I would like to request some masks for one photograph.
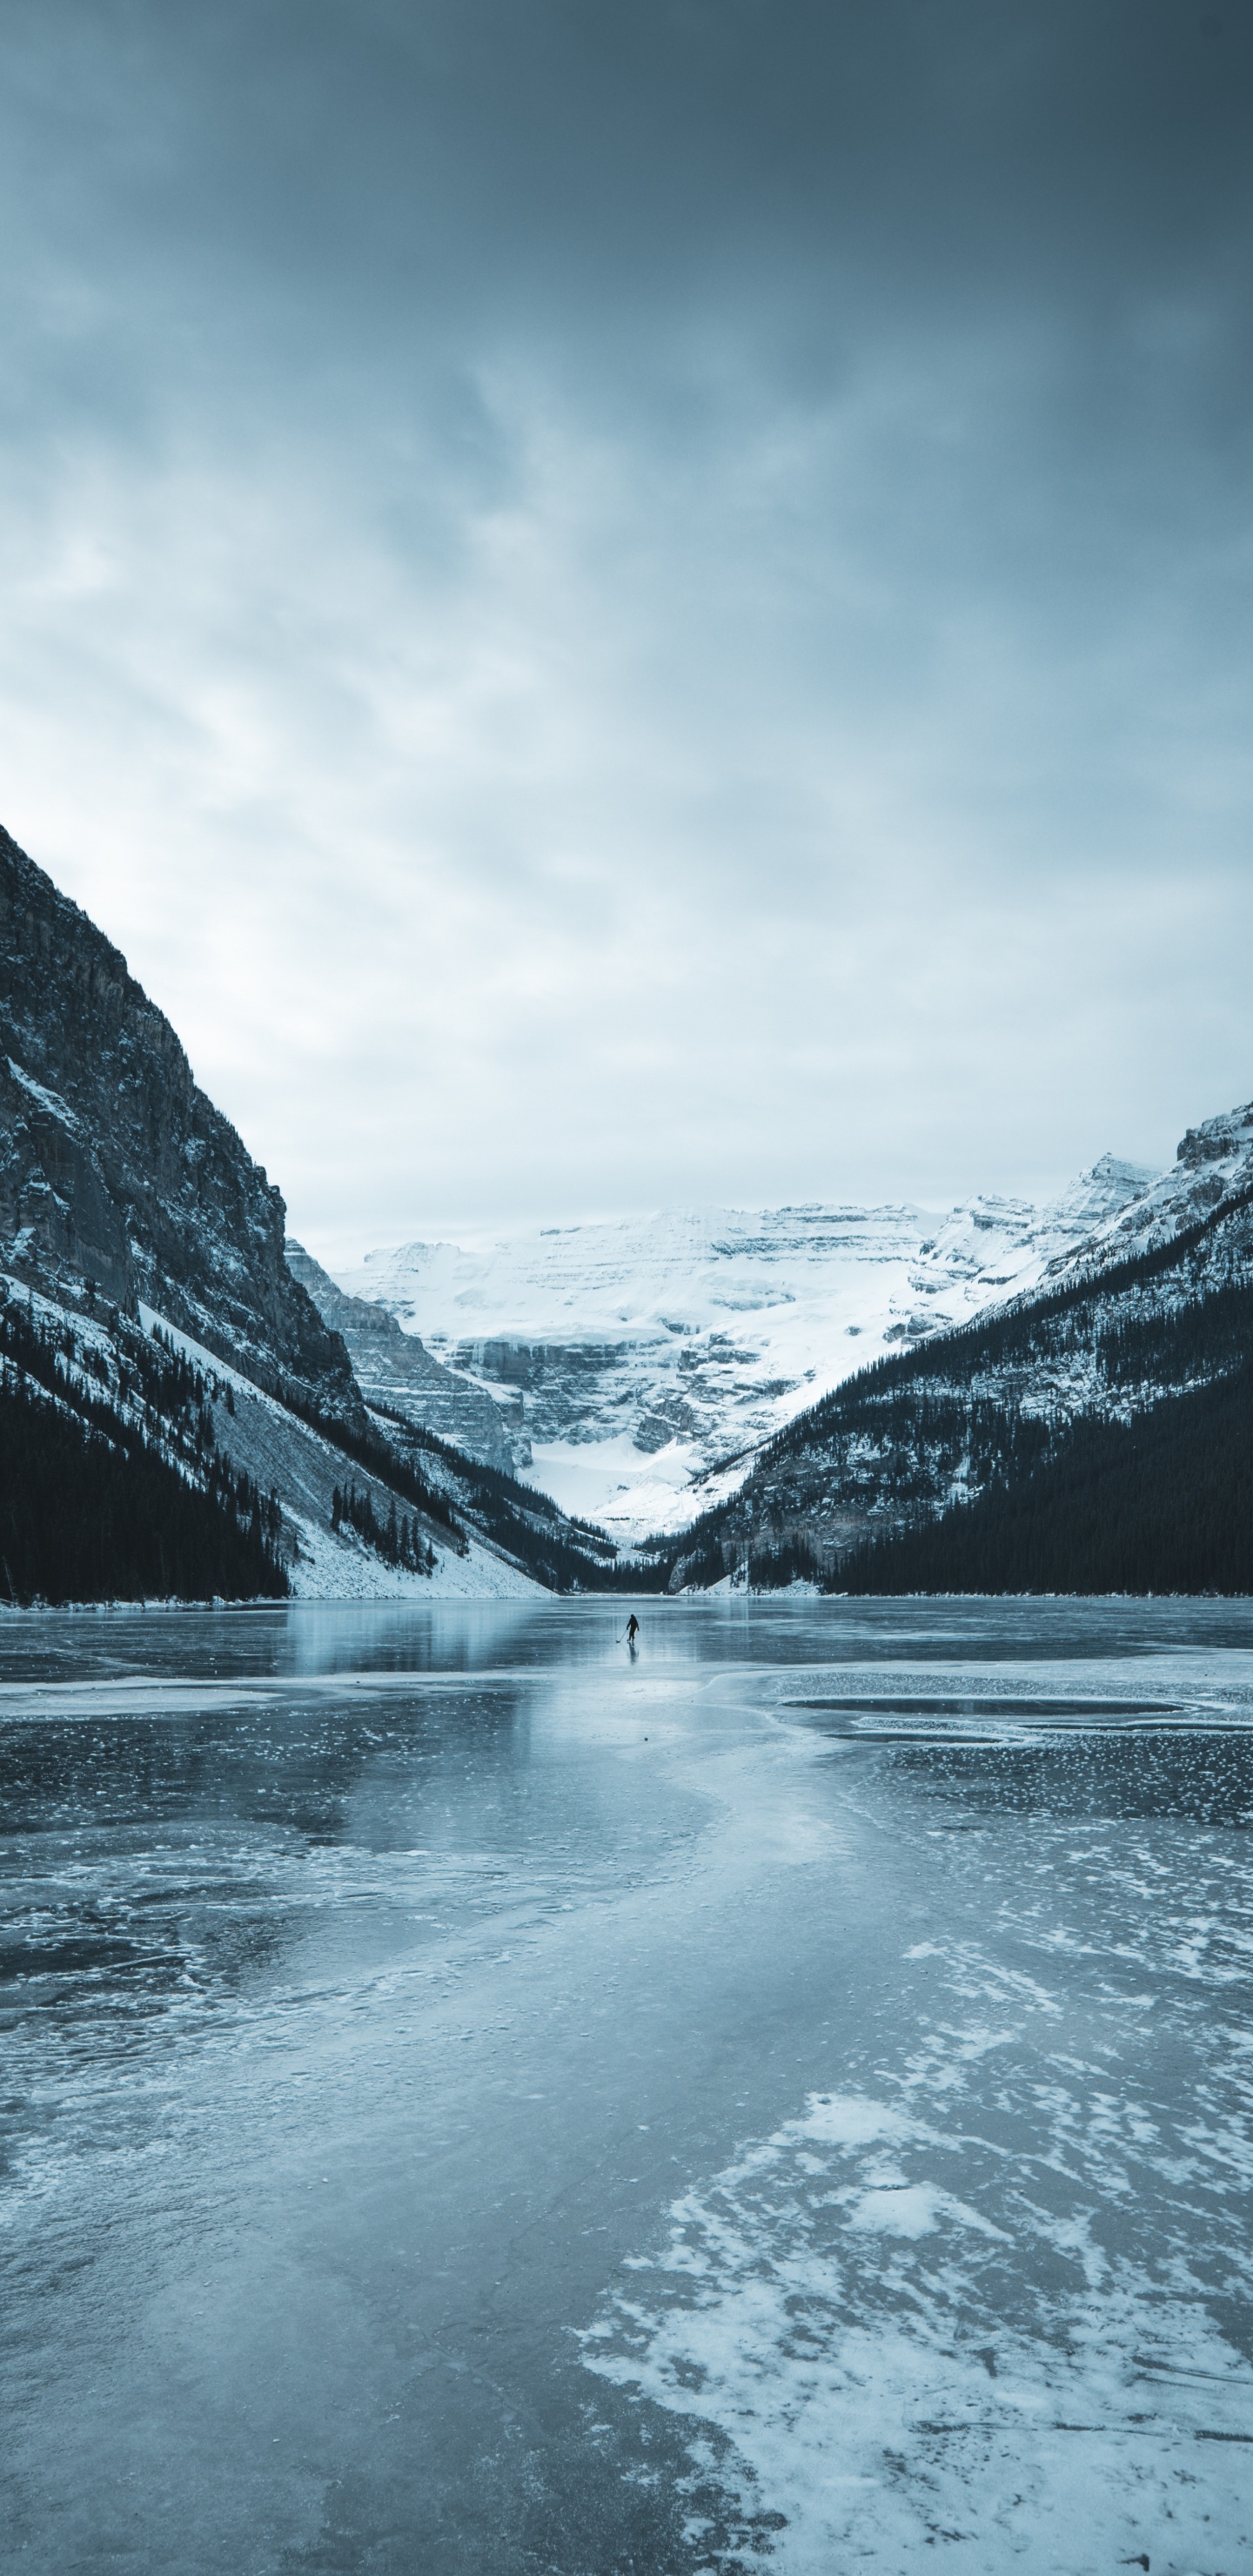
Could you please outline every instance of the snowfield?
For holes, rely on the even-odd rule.
[[[1030,1289],[1059,1261],[1124,1214],[1154,1176],[1109,1156],[1049,1207],[982,1197],[941,1216],[913,1207],[810,1206],[760,1212],[703,1210],[373,1252],[341,1284],[384,1307],[444,1361],[489,1390],[530,1443],[531,1475],[566,1509],[598,1522],[620,1540],[678,1528],[739,1483],[754,1448],[858,1368]]]

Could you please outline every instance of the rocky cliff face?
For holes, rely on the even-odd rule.
[[[80,1304],[101,1295],[132,1315],[145,1302],[263,1387],[294,1386],[305,1398],[347,1419],[362,1413],[347,1351],[286,1265],[284,1203],[231,1126],[195,1084],[186,1056],[170,1024],[129,974],[124,959],[86,916],[0,829],[0,1264],[14,1276]]]
[[[287,1241],[288,1266],[311,1297],[325,1323],[344,1340],[365,1402],[398,1412],[478,1462],[511,1474],[515,1466],[529,1463],[529,1445],[519,1457],[507,1436],[499,1406],[483,1389],[432,1358],[417,1335],[404,1333],[393,1315],[383,1307],[344,1293],[297,1241]]]
[[[1224,1201],[1253,1186],[1253,1106],[1253,1102],[1190,1127],[1178,1144],[1175,1162],[1149,1180],[1127,1205],[1088,1230],[1048,1264],[1045,1282],[1063,1281],[1076,1270],[1103,1269],[1171,1243],[1179,1233],[1209,1217]]]

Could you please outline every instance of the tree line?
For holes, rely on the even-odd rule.
[[[330,1525],[337,1536],[346,1524],[384,1561],[417,1573],[433,1575],[437,1562],[434,1546],[428,1541],[424,1547],[416,1519],[411,1523],[408,1515],[397,1516],[395,1496],[390,1496],[387,1521],[379,1522],[369,1489],[360,1494],[354,1482],[342,1491],[337,1484],[333,1490]]]
[[[1001,1476],[978,1500],[896,1535],[865,1543],[844,1559],[829,1586],[856,1595],[924,1592],[1211,1593],[1235,1595],[1253,1593],[1253,1364],[1236,1375],[1167,1400],[1129,1422],[1082,1421],[1054,1438],[1047,1453],[1019,1480]]]
[[[134,1599],[283,1599],[290,1589],[279,1555],[279,1505],[215,1451],[204,1379],[183,1358],[135,1339],[123,1355],[120,1381],[94,1343],[77,1344],[71,1330],[43,1326],[13,1298],[0,1306],[0,1598],[19,1605]],[[122,1414],[110,1396],[131,1389],[152,1418],[148,1424]],[[195,1483],[162,1451],[165,1445],[195,1468]],[[158,1407],[165,1397],[173,1408],[168,1420]]]

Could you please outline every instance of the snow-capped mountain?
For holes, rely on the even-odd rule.
[[[815,1570],[856,1590],[1253,1590],[1253,1176],[1241,1157],[1238,1116],[1194,1133],[1216,1143],[1235,1124],[1236,1151],[1197,1155],[1190,1140],[1173,1189],[1156,1188],[1143,1250],[1113,1228],[1115,1259],[1088,1244],[1037,1292],[988,1309],[963,1332],[927,1340],[840,1386],[767,1445],[744,1482],[656,1552],[656,1569],[674,1589],[738,1579],[772,1583]],[[1218,1200],[1198,1214],[1189,1175],[1206,1162],[1228,1166]]]
[[[801,1206],[768,1211],[695,1210],[372,1252],[342,1287],[386,1309],[438,1359],[490,1392],[501,1408],[519,1460],[564,1507],[598,1521],[621,1539],[681,1525],[741,1479],[748,1453],[855,1370],[895,1347],[912,1347],[989,1306],[1026,1293],[1081,1246],[1101,1240],[1151,1193],[1154,1173],[1107,1156],[1050,1205],[981,1196],[940,1216],[912,1206]]]
[[[1046,1279],[1061,1279],[1073,1268],[1103,1269],[1141,1253],[1156,1250],[1212,1213],[1223,1201],[1253,1186],[1253,1102],[1187,1130],[1177,1149],[1175,1162],[1156,1175],[1145,1176],[1147,1185],[1132,1195],[1123,1208],[1094,1223],[1090,1232],[1046,1264]]]

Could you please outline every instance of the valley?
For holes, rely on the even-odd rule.
[[[196,1082],[175,1033],[101,934],[8,837],[0,837],[0,1408],[10,1597],[66,1599],[182,1585],[203,1599],[236,1582],[308,1597],[477,1597],[814,1577],[994,1590],[1034,1566],[1043,1588],[1138,1584],[1245,1587],[1242,1489],[1230,1408],[1244,1383],[1253,1281],[1253,1105],[1191,1126],[1160,1173],[1107,1154],[1049,1204],[982,1195],[942,1213],[901,1205],[682,1210],[375,1251],[336,1281],[288,1232],[283,1198]],[[1063,1536],[1072,1501],[1099,1489],[1126,1504],[1139,1534],[1108,1556],[1094,1538],[1079,1562]],[[89,1543],[87,1489],[108,1494],[113,1556]],[[1152,1536],[1133,1489],[1147,1477],[1176,1497]],[[177,1582],[161,1531],[160,1477],[185,1540]],[[1151,1471],[1117,1436],[1151,1417]],[[933,1556],[908,1552],[975,1505]],[[1199,1557],[1186,1540],[1187,1516],[1216,1532]],[[59,1574],[57,1529],[83,1522]],[[1018,1515],[1021,1540],[1007,1555],[998,1532]],[[203,1534],[198,1577],[188,1511]]]
[[[1108,1156],[1051,1207],[986,1196],[942,1215],[912,1207],[810,1206],[767,1211],[707,1210],[554,1228],[463,1245],[413,1243],[369,1256],[340,1283],[356,1300],[381,1307],[467,1385],[484,1389],[497,1403],[518,1463],[570,1510],[597,1521],[622,1542],[682,1525],[697,1507],[743,1476],[745,1456],[857,1369],[894,1349],[911,1349],[995,1303],[1028,1290],[1081,1243],[1125,1215],[1155,1176]]]

